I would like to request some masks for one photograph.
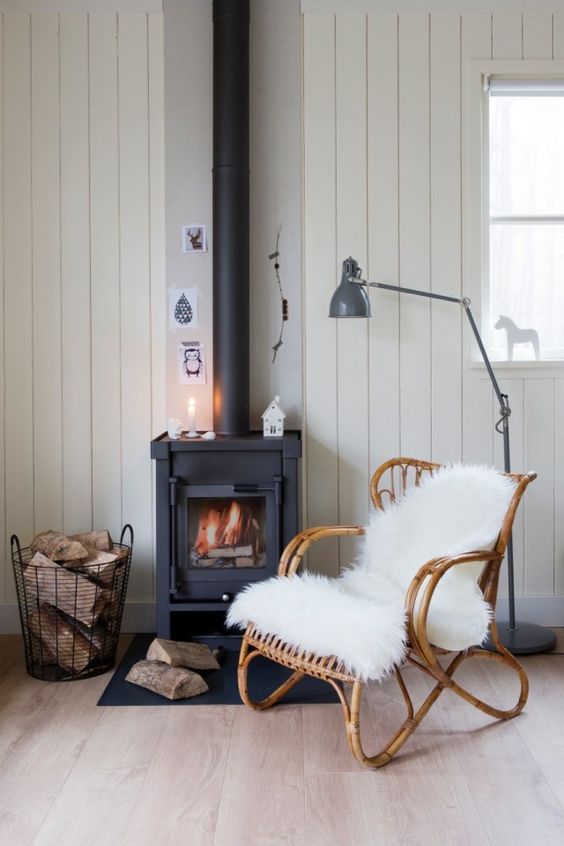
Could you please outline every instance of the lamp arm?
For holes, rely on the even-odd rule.
[[[383,283],[368,281],[353,275],[352,280],[363,286],[388,290],[403,294],[410,294],[426,298],[456,303],[463,306],[494,390],[500,405],[501,418],[496,425],[496,430],[503,435],[505,430],[498,428],[512,413],[508,403],[508,396],[502,393],[497,380],[470,308],[471,301],[468,297],[458,298],[429,291],[414,289]],[[505,467],[506,472],[509,472],[508,446],[503,450],[506,454]]]

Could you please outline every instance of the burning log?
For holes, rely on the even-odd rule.
[[[233,567],[238,559],[251,559],[251,567],[254,563],[254,559],[261,553],[262,541],[259,523],[253,515],[252,509],[234,500],[222,510],[211,508],[200,517],[197,535],[193,547],[193,555],[200,566],[213,566],[218,559],[233,559]],[[238,566],[248,566],[240,563]]]
[[[253,548],[250,544],[246,546],[235,546],[231,547],[225,546],[219,546],[208,551],[207,556],[212,559],[225,557],[228,558],[235,558],[245,556],[253,556]]]

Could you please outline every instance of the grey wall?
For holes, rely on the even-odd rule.
[[[260,426],[260,415],[274,394],[280,394],[281,404],[288,414],[287,426],[300,425],[302,400],[301,375],[301,27],[299,0],[251,0],[251,222],[251,297],[250,308],[251,330],[251,424]],[[167,287],[199,287],[199,328],[183,332],[167,330],[168,414],[186,420],[185,405],[188,394],[196,398],[199,429],[212,427],[212,269],[211,246],[212,210],[212,0],[164,0],[166,168],[166,249]],[[199,340],[205,343],[208,362],[208,380],[205,386],[182,387],[177,384],[176,349],[179,340]],[[272,365],[272,349],[280,330],[280,299],[269,254],[273,251],[280,226],[280,269],[285,296],[289,299],[290,320],[286,323],[284,343]],[[188,223],[204,223],[208,228],[208,253],[181,254],[181,225]]]

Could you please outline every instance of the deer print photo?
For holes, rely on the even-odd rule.
[[[514,345],[531,345],[536,361],[540,358],[539,338],[537,330],[531,329],[519,328],[512,319],[501,314],[495,325],[495,329],[500,330],[502,329],[506,331],[507,352],[507,361],[513,361]]]

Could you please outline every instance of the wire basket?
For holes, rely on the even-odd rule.
[[[77,680],[101,674],[114,666],[130,569],[134,535],[131,525],[127,524],[122,529],[119,543],[115,543],[112,550],[117,556],[116,560],[92,563],[71,562],[76,566],[65,566],[52,562],[52,566],[32,563],[34,552],[30,546],[22,548],[16,535],[11,536],[11,550],[25,650],[27,672],[33,677],[49,681]],[[125,532],[129,532],[129,544],[124,543]]]

